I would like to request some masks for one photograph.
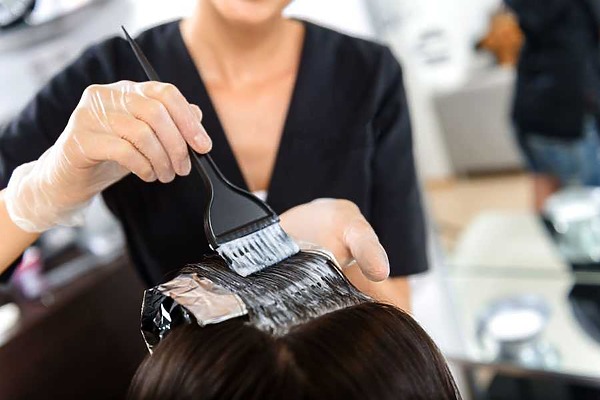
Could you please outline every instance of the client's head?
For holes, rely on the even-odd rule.
[[[427,334],[410,316],[392,306],[375,303],[364,303],[327,314],[292,328],[287,334],[277,337],[260,330],[240,319],[235,319],[210,326],[184,325],[177,328],[157,346],[152,356],[146,359],[137,372],[131,387],[131,398],[164,400],[175,399],[214,400],[235,399],[377,399],[436,400],[459,398],[453,379],[441,354]]]
[[[147,400],[190,399],[198,400],[245,399],[458,399],[459,395],[444,359],[431,339],[409,315],[392,306],[372,302],[357,291],[331,266],[331,275],[324,268],[317,282],[306,274],[307,263],[323,260],[322,256],[304,254],[286,266],[256,275],[247,280],[233,276],[227,279],[229,272],[221,265],[204,265],[185,270],[186,274],[193,272],[210,279],[221,288],[237,292],[247,307],[247,315],[232,314],[232,318],[215,324],[184,323],[172,328],[174,318],[168,317],[170,329],[153,348],[153,353],[140,366],[130,388],[130,398]],[[281,304],[268,291],[288,293]],[[281,317],[291,312],[293,318]],[[181,292],[190,293],[187,287]],[[317,300],[323,297],[322,306]]]

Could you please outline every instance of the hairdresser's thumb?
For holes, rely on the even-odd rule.
[[[385,250],[379,241],[377,236],[369,225],[358,224],[348,229],[344,236],[345,243],[364,276],[371,281],[377,282],[385,280],[389,275],[390,270],[389,261]]]

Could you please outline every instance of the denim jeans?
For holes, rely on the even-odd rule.
[[[600,139],[596,119],[590,116],[586,118],[584,137],[574,140],[568,140],[548,137],[530,132],[523,132],[518,134],[518,139],[530,170],[535,173],[551,175],[557,178],[563,186],[571,185],[584,186],[600,186]]]

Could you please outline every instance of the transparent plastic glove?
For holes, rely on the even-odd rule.
[[[191,168],[186,142],[197,152],[207,153],[213,144],[201,124],[202,116],[199,107],[190,104],[174,85],[155,82],[135,83],[127,80],[107,85],[94,85],[87,88],[66,127],[55,144],[44,153],[38,160],[21,166],[14,171],[5,193],[5,199],[10,218],[22,229],[29,232],[41,232],[57,224],[72,226],[81,222],[83,210],[94,195],[131,173],[146,181],[170,182],[178,175],[188,175]]]
[[[389,261],[386,253],[373,229],[355,204],[347,200],[327,199],[320,199],[295,207],[285,212],[280,216],[283,229],[297,240],[316,244],[332,252],[338,262],[343,269],[356,262],[364,275],[371,281],[383,281],[389,276]]]

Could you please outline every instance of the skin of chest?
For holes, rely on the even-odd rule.
[[[250,190],[268,190],[280,143],[290,103],[296,76],[296,69],[291,69],[262,82],[233,87],[224,85],[210,84],[207,87],[230,145]]]

